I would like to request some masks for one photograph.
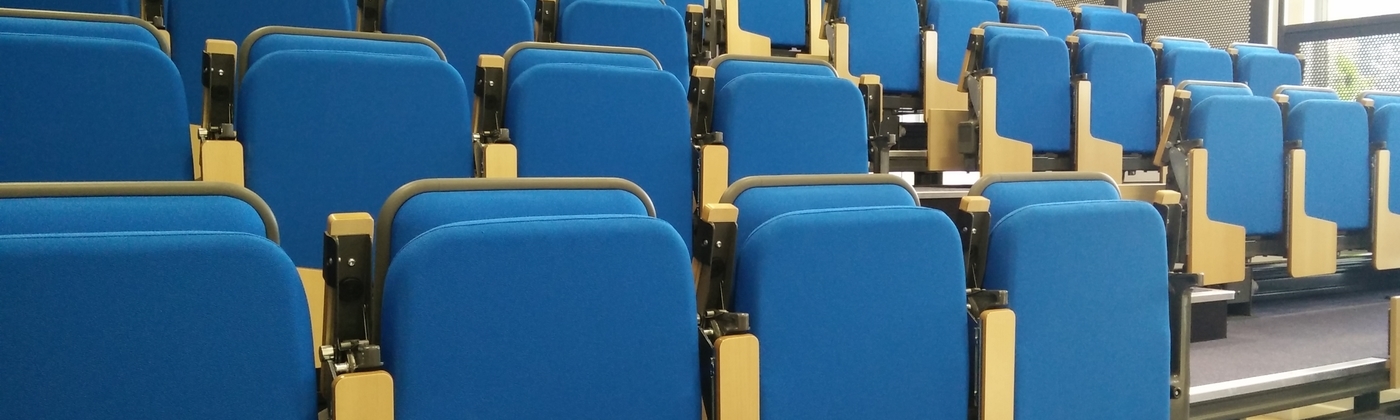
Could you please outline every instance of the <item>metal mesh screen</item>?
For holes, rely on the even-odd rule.
[[[1249,0],[1167,0],[1145,4],[1148,39],[1154,39],[1160,35],[1193,38],[1207,40],[1214,48],[1224,48],[1235,42],[1246,42],[1250,40],[1251,5]]]
[[[1337,91],[1342,98],[1351,99],[1364,90],[1400,91],[1400,34],[1383,34],[1368,36],[1299,43],[1300,56],[1304,61],[1304,84],[1311,86],[1329,87]]]
[[[1081,4],[1102,5],[1108,5],[1107,0],[1052,0],[1055,4],[1061,7],[1072,10],[1076,6]]]

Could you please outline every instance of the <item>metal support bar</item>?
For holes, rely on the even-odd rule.
[[[859,79],[859,89],[864,97],[867,122],[869,170],[874,173],[890,173],[890,149],[894,146],[896,139],[896,133],[888,131],[885,123],[884,94],[883,87],[878,76],[870,75],[862,75]]]
[[[960,235],[963,243],[965,259],[965,266],[967,271],[966,286],[969,290],[981,289],[987,257],[986,252],[990,235],[990,202],[987,198],[978,196],[965,196],[960,202],[957,224],[960,230]]]
[[[1190,400],[1188,392],[1190,381],[1191,309],[1191,289],[1202,282],[1202,278],[1199,274],[1189,273],[1173,273],[1168,276],[1169,291],[1168,295],[1171,351],[1170,370],[1170,411],[1172,420],[1188,420],[1190,412]]]
[[[733,244],[737,235],[737,223],[733,221],[724,221],[708,222],[701,220],[695,223],[695,257],[700,266],[697,281],[697,307],[703,313],[708,310],[726,310],[730,309],[733,286],[732,281],[734,270],[733,264],[734,252]]]
[[[373,220],[368,213],[331,214],[323,241],[325,259],[322,272],[325,283],[324,334],[320,356],[322,361],[321,378],[322,396],[333,400],[335,379],[340,375],[356,372],[374,371],[382,368],[379,346],[370,344],[368,311],[370,299],[372,264],[371,265]],[[332,400],[330,406],[336,406]]]
[[[704,65],[710,61],[713,57],[706,41],[705,35],[707,15],[703,5],[692,4],[687,6],[684,18],[686,29],[689,59],[692,67]]]
[[[236,48],[231,42],[224,41],[208,40],[203,57],[202,69],[202,83],[206,92],[204,109],[203,128],[206,132],[204,140],[229,140],[237,138],[233,123],[235,86]]]

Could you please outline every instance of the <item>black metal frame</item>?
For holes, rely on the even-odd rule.
[[[1390,34],[1400,34],[1400,14],[1388,15],[1294,25],[1281,26],[1279,33],[1279,50],[1293,53],[1297,53],[1302,43],[1344,38],[1348,38]]]

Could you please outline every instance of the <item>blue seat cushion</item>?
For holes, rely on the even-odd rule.
[[[1287,124],[1287,138],[1302,140],[1306,154],[1307,166],[1305,207],[1308,215],[1335,222],[1340,231],[1364,230],[1370,226],[1370,188],[1371,178],[1368,121],[1365,108],[1358,102],[1350,101],[1315,99],[1291,107]]]
[[[773,48],[781,48],[804,47],[807,42],[807,2],[803,0],[751,0],[740,2],[739,26],[746,31],[770,38]]]
[[[1035,0],[1010,0],[1007,11],[1007,22],[1011,23],[1038,26],[1044,29],[1051,37],[1063,40],[1069,36],[1075,29],[1073,16],[1070,11],[1047,1]]]
[[[997,103],[998,120],[996,128],[1000,135],[1011,139],[1030,143],[1036,153],[1061,153],[1070,151],[1070,113],[1069,62],[1068,52],[1063,41],[1032,30],[1002,27],[987,27],[985,66],[993,69],[998,82]]]
[[[1340,99],[1337,93],[1329,89],[1324,91],[1314,90],[1297,89],[1283,88],[1283,92],[1278,92],[1288,96],[1290,106],[1295,107],[1307,101],[1314,100],[1328,100],[1335,101]]]
[[[1283,201],[1284,171],[1283,129],[1279,108],[1272,100],[1240,94],[1222,94],[1196,101],[1194,89],[1188,138],[1201,139],[1209,154],[1207,191],[1210,197],[1207,212],[1212,220],[1243,226],[1247,235],[1275,235],[1282,232],[1284,205]],[[1245,172],[1238,168],[1251,168]]]
[[[1373,100],[1375,109],[1379,109],[1387,105],[1396,104],[1400,104],[1400,94],[1388,93],[1366,93],[1360,96]]]
[[[257,28],[276,25],[326,29],[355,30],[356,0],[242,0],[236,1],[214,0],[180,0],[167,2],[167,19],[169,32],[176,35],[172,37],[172,56],[183,79],[188,106],[189,122],[198,124],[202,117],[202,62],[206,39],[230,40],[242,45],[246,37]]]
[[[785,74],[758,74],[741,75],[721,89],[715,99],[714,129],[724,134],[725,143],[729,150],[729,182],[756,175],[840,174],[868,174],[867,146],[864,107],[861,93],[851,82],[838,78]]]
[[[1372,118],[1371,131],[1371,141],[1376,142],[1384,142],[1388,143],[1393,140],[1400,143],[1400,106],[1388,105],[1376,109]],[[1390,197],[1400,197],[1400,172],[1394,168],[1400,168],[1400,153],[1391,153]],[[1391,213],[1400,213],[1400,200],[1391,199],[1389,204]]]
[[[193,165],[182,90],[175,67],[163,52],[148,44],[119,39],[50,35],[0,33],[0,96],[0,178],[0,182],[45,181],[118,181],[193,180]]]
[[[383,30],[387,33],[406,34],[422,36],[432,40],[442,48],[449,62],[465,77],[474,77],[479,56],[485,54],[503,55],[513,44],[534,40],[533,15],[533,2],[522,0],[467,2],[451,0],[388,0],[384,3]]]
[[[5,215],[0,221],[0,235],[99,232],[144,231],[206,231],[239,232],[260,236],[267,235],[267,227],[256,210],[246,202],[232,197],[216,195],[198,196],[103,196],[10,198],[0,199],[0,213]]]
[[[1235,81],[1248,84],[1257,96],[1271,97],[1279,86],[1288,85],[1302,85],[1302,67],[1297,57],[1289,54],[1260,52],[1238,56]]]
[[[880,76],[883,87],[889,94],[918,94],[922,83],[920,72],[921,39],[917,4],[904,0],[865,0],[861,1],[844,1],[839,3],[840,15],[845,18],[850,26],[849,43],[849,70],[852,75],[875,74]]]
[[[1132,413],[1132,419],[1168,419],[1170,347],[1165,239],[1162,218],[1149,203],[1134,201],[1094,201],[1032,205],[1005,215],[991,230],[985,285],[991,289],[1007,290],[1011,295],[1010,307],[1017,314],[1015,412],[1017,419],[1076,419],[1101,418],[1107,413]],[[1110,293],[1112,298],[1091,298],[1094,304],[1083,304],[1086,297],[1099,296]]]
[[[246,63],[249,67],[268,54],[280,51],[293,50],[316,50],[354,52],[389,55],[403,55],[434,59],[442,58],[431,46],[422,43],[375,40],[326,36],[287,34],[278,33],[261,36],[249,49]]]
[[[455,223],[430,230],[403,247],[388,271],[383,298],[384,363],[394,377],[396,414],[400,418],[434,419],[461,416],[501,419],[576,418],[582,406],[597,409],[614,419],[678,419],[694,417],[700,404],[694,285],[687,249],[670,226],[653,218],[628,215],[598,215],[500,219]]]
[[[505,124],[510,130],[519,155],[518,172],[521,177],[618,177],[637,183],[652,198],[658,218],[671,223],[689,245],[691,235],[693,170],[686,93],[672,75],[660,71],[625,67],[556,63],[535,65],[512,81],[506,106]]]
[[[661,64],[661,68],[674,75],[684,88],[688,89],[690,80],[688,42],[683,19],[675,9],[654,1],[622,0],[576,0],[561,12],[559,41],[565,43],[630,47],[643,49],[654,55]]]
[[[122,15],[140,17],[141,11],[139,0],[4,0],[0,2],[0,7],[22,9],[47,10],[69,12]]]
[[[926,207],[900,206],[808,210],[783,214],[764,223],[738,247],[735,298],[735,309],[752,315],[752,331],[761,338],[762,416],[769,418],[967,418],[969,349],[964,275],[958,233],[947,216]]]
[[[905,187],[892,184],[879,184],[875,185],[815,185],[751,188],[742,192],[734,201],[734,205],[739,208],[738,231],[736,237],[740,244],[744,243],[752,231],[774,218],[784,214],[801,211],[853,207],[911,206],[918,205]]]
[[[964,62],[970,31],[985,22],[1000,22],[1000,15],[994,3],[983,0],[930,0],[927,5],[927,15],[924,22],[933,26],[938,33],[937,54],[938,63],[937,74],[939,79],[948,83],[958,83],[964,68]]]
[[[448,64],[440,59],[358,52],[302,50],[273,52],[252,65],[242,81],[237,117],[241,140],[245,146],[246,186],[263,197],[275,213],[283,233],[283,245],[296,263],[303,267],[321,267],[322,233],[329,214],[340,212],[377,212],[390,194],[404,184],[418,179],[468,177],[474,174],[468,108],[469,95],[462,77]]]
[[[1143,43],[1143,30],[1142,21],[1135,15],[1123,12],[1115,7],[1096,7],[1089,5],[1080,5],[1080,29],[1121,33],[1130,36],[1135,43]]]
[[[1038,204],[1084,201],[1118,200],[1120,196],[1117,187],[1110,182],[1098,180],[1049,180],[1041,181],[1001,182],[989,184],[980,194],[991,202],[990,214],[992,225],[1018,209]]]
[[[1150,47],[1124,38],[1081,35],[1080,68],[1088,76],[1093,88],[1091,102],[1092,118],[1090,130],[1095,137],[1121,144],[1125,153],[1155,153],[1157,139],[1157,128],[1158,96],[1155,69],[1155,56]]]
[[[590,51],[584,50],[568,49],[525,48],[517,51],[511,56],[507,58],[507,84],[512,83],[526,71],[538,65],[567,63],[576,64],[591,64],[656,70],[661,68],[652,58],[639,54]]]
[[[0,17],[0,33],[11,33],[53,35],[74,36],[117,39],[143,43],[159,50],[160,44],[151,31],[139,25],[125,23],[90,21],[12,17]]]
[[[18,419],[69,418],[190,419],[314,419],[317,394],[307,302],[295,267],[271,240],[243,233],[189,232],[119,232],[106,233],[0,236],[0,266],[6,267],[0,285],[0,357],[13,362],[0,389],[7,401],[0,405],[0,417]],[[222,352],[212,364],[210,350],[226,348],[237,342],[238,351]]]
[[[752,73],[763,73],[796,74],[836,78],[836,74],[832,68],[826,65],[768,61],[760,60],[749,60],[742,57],[723,60],[716,65],[715,90],[720,91],[731,81],[740,76]]]
[[[632,193],[620,190],[561,190],[496,190],[474,191],[439,191],[416,195],[403,203],[395,214],[390,232],[390,256],[395,255],[402,246],[423,233],[436,227],[457,222],[516,217],[604,214],[626,214],[647,216],[646,206]]]
[[[1233,81],[1233,66],[1231,58],[1226,51],[1212,49],[1206,45],[1202,47],[1191,46],[1187,47],[1166,47],[1162,53],[1160,74],[1162,78],[1169,79],[1175,84],[1190,80],[1203,81],[1228,82]]]

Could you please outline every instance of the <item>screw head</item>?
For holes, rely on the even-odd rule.
[[[348,266],[353,267],[355,266],[357,262],[356,261],[354,258],[351,258],[347,260],[347,262]]]

